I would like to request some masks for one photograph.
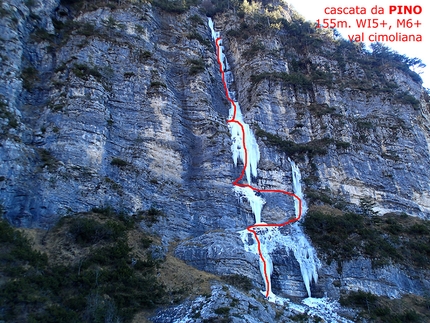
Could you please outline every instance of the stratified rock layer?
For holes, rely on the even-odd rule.
[[[221,275],[238,274],[250,277],[258,288],[263,288],[257,256],[245,252],[238,232],[254,222],[248,203],[235,196],[231,183],[238,175],[241,167],[234,167],[230,151],[231,142],[227,125],[228,109],[206,18],[196,7],[182,14],[165,13],[149,4],[126,4],[114,9],[104,7],[91,11],[74,12],[57,1],[35,0],[31,7],[17,0],[2,3],[5,13],[0,19],[2,52],[0,70],[0,198],[5,217],[17,226],[50,228],[60,216],[108,205],[131,214],[154,207],[166,214],[155,223],[142,223],[143,228],[161,236],[165,246],[177,240],[176,255],[195,267]],[[236,97],[242,107],[246,123],[282,139],[303,145],[323,139],[325,154],[293,156],[300,168],[307,187],[315,191],[322,190],[344,202],[358,205],[361,198],[373,198],[378,212],[401,212],[427,219],[430,214],[430,118],[428,101],[422,86],[401,70],[387,68],[384,77],[420,103],[416,105],[394,100],[383,91],[365,91],[345,81],[351,79],[365,83],[372,82],[358,63],[348,62],[342,68],[336,59],[309,53],[292,56],[306,59],[308,65],[332,73],[333,84],[313,83],[307,89],[275,78],[255,78],[262,73],[290,73],[291,53],[297,50],[284,45],[289,34],[251,35],[246,40],[226,31],[240,27],[240,18],[230,13],[215,17],[216,29],[222,32],[235,80]],[[428,288],[428,273],[392,265],[373,270],[367,258],[344,263],[339,273],[335,265],[322,264],[319,285],[311,286],[315,294],[338,297],[340,292],[359,289],[393,297],[406,293],[422,294]],[[269,145],[264,137],[257,138],[261,155],[256,186],[292,191],[291,168],[286,154]],[[306,293],[298,264],[290,254],[280,250],[272,256],[274,263],[274,290],[281,295],[305,297]],[[286,198],[269,196],[261,220],[276,223],[294,215],[294,204]],[[256,42],[262,42],[264,48],[252,51]],[[289,10],[284,10],[285,19],[289,18]],[[327,43],[325,50],[330,51],[333,46]]]

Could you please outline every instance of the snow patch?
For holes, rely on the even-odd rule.
[[[337,313],[341,307],[338,302],[325,297],[323,298],[312,298],[310,297],[303,300],[302,303],[308,307],[308,314],[318,316],[324,319],[325,321],[330,322],[349,323],[354,322],[338,315]]]

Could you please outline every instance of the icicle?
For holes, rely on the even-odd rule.
[[[301,174],[299,169],[295,162],[289,158],[287,159],[289,160],[292,170],[293,190],[296,195],[301,199],[302,203],[302,216],[306,214],[307,210],[307,206],[304,197],[302,190],[301,181]],[[296,216],[298,216],[299,208],[299,202],[296,198],[295,201]]]
[[[240,106],[238,102],[235,101],[233,106],[232,102],[229,112],[229,119],[232,119],[235,113],[235,120],[241,123],[244,129],[245,137],[245,143],[247,150],[248,159],[245,168],[246,179],[249,185],[251,184],[252,176],[257,177],[257,165],[260,158],[260,154],[257,142],[253,133],[250,129],[249,125],[244,122]],[[231,148],[234,165],[237,166],[237,160],[239,159],[245,164],[245,151],[243,145],[243,136],[241,127],[236,122],[231,122],[229,125],[231,134],[232,142]],[[219,42],[219,50],[218,55],[223,69],[227,84],[228,86],[235,81],[231,72],[225,72],[229,67],[228,62],[223,52],[224,48]],[[212,19],[208,17],[208,22],[214,41],[221,36],[215,31]],[[227,95],[230,96],[230,92],[227,86]]]
[[[245,135],[247,151],[248,151],[248,162],[246,170],[246,174],[248,182],[249,183],[251,183],[251,173],[253,177],[257,177],[257,165],[259,161],[260,157],[260,154],[257,142],[255,138],[253,133],[247,124],[244,124]]]
[[[239,187],[235,186],[234,188],[235,192],[241,195],[247,197],[245,198],[249,201],[253,214],[254,212],[255,219],[255,223],[261,223],[261,212],[263,207],[265,203],[265,201],[259,194],[248,187]]]
[[[292,244],[286,247],[287,249],[292,250],[296,259],[299,263],[303,280],[309,297],[311,297],[310,287],[312,280],[316,283],[318,279],[318,269],[322,266],[316,255],[316,252],[307,239],[297,222],[291,225],[292,230],[291,231]],[[307,206],[304,199],[301,182],[301,174],[299,169],[295,162],[289,158],[289,161],[292,169],[293,189],[294,193],[302,200],[302,216],[304,216],[307,210]],[[299,216],[299,204],[297,199],[295,199],[295,208],[296,216]]]
[[[219,37],[219,33],[215,32],[213,22],[213,21],[209,16],[208,20],[208,24],[211,30],[213,40],[215,41],[217,37],[218,38]]]
[[[322,265],[317,257],[315,249],[311,245],[307,239],[300,226],[295,222],[292,226],[291,235],[291,243],[286,246],[286,250],[292,250],[294,255],[300,266],[302,276],[306,289],[308,296],[311,297],[310,284],[311,286],[312,281],[317,282],[318,280],[318,270]]]

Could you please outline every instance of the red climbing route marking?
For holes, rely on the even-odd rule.
[[[236,120],[236,114],[237,108],[235,103],[230,97],[225,79],[225,75],[219,53],[220,51],[219,46],[220,37],[218,37],[215,42],[216,45],[217,57],[223,84],[227,100],[233,105],[233,115],[231,119],[227,120],[228,123],[235,123],[240,126],[242,133],[242,143],[244,151],[245,161],[240,175],[232,184],[238,187],[251,188],[253,191],[263,193],[281,193],[292,197],[298,200],[299,204],[299,209],[296,217],[281,223],[261,223],[248,226],[247,230],[253,234],[257,243],[259,256],[263,264],[264,276],[267,288],[265,296],[267,299],[271,291],[271,285],[269,277],[267,273],[267,264],[261,249],[261,243],[255,228],[268,227],[282,227],[300,220],[302,213],[302,201],[296,194],[284,190],[264,189],[259,189],[248,184],[239,183],[244,177],[248,161],[248,154],[245,141],[245,132],[243,124],[240,121]]]

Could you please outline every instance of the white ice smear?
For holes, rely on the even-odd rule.
[[[308,296],[311,297],[311,293],[310,286],[313,280],[316,283],[318,279],[318,269],[322,266],[318,258],[314,249],[309,242],[303,232],[301,227],[296,223],[291,224],[291,230],[290,235],[286,236],[291,240],[286,242],[285,246],[287,250],[291,250],[299,264],[302,276],[306,289]]]
[[[270,257],[270,253],[274,252],[277,249],[284,248],[287,253],[292,252],[300,266],[301,273],[308,296],[311,296],[310,286],[312,281],[317,282],[318,278],[318,270],[321,266],[321,264],[314,249],[308,241],[301,228],[297,223],[290,225],[291,230],[289,235],[284,235],[280,233],[278,227],[268,227],[255,229],[258,233],[259,238],[261,242],[263,257],[266,259],[267,263],[273,263]],[[249,241],[249,231],[243,229],[240,233],[246,251],[259,255],[256,241]],[[263,270],[262,275],[264,280],[264,272]]]
[[[250,188],[248,187],[243,188],[235,186],[234,187],[234,191],[240,196],[245,196],[246,198],[249,202],[252,210],[255,217],[255,223],[261,223],[261,212],[263,207],[265,203],[265,200]]]
[[[291,167],[292,171],[293,187],[293,192],[301,199],[302,203],[302,215],[306,214],[307,210],[307,206],[304,197],[302,190],[301,181],[301,174],[299,169],[295,162],[289,158],[287,159],[289,160]],[[296,199],[294,199],[295,204],[296,216],[297,218],[299,215],[299,201]]]
[[[270,253],[275,251],[275,249],[284,248],[288,252],[292,252],[299,263],[301,272],[307,293],[310,298],[311,294],[310,287],[312,281],[316,282],[318,278],[317,270],[321,265],[316,255],[315,251],[309,242],[298,224],[296,222],[290,226],[291,230],[289,235],[282,235],[277,227],[268,227],[255,229],[261,242],[261,247],[262,255],[266,261],[267,273],[270,279],[273,269],[273,265]],[[251,185],[252,177],[257,177],[257,167],[260,157],[259,149],[254,135],[247,124],[244,123],[242,113],[239,104],[235,101],[236,109],[235,120],[239,121],[243,126],[245,135],[245,143],[247,150],[248,159],[245,168],[246,181]],[[243,134],[240,125],[234,122],[229,122],[231,134],[232,144],[231,148],[234,165],[237,166],[238,159],[245,163],[245,153],[243,145]],[[235,186],[234,191],[248,200],[252,209],[255,219],[256,224],[261,223],[261,215],[265,200],[257,193],[250,188],[243,188]],[[292,168],[293,188],[294,192],[302,201],[302,217],[307,209],[303,196],[300,171],[295,162],[289,159]],[[223,51],[223,47],[219,40],[219,55],[225,75],[228,88],[234,80]],[[256,241],[252,236],[252,241],[248,241],[248,237],[249,231],[244,230],[239,232],[246,251],[259,255]],[[211,30],[214,41],[220,36],[219,32],[214,31],[213,19],[209,18],[208,24]],[[265,285],[266,289],[271,291],[268,300],[277,303],[282,299],[272,293],[269,281],[269,286]],[[260,258],[260,269],[264,282],[266,283],[263,261]],[[296,217],[299,213],[299,204],[298,200],[294,198]],[[234,114],[234,106],[232,103],[229,112],[229,119],[232,119]],[[235,98],[235,94],[227,89],[228,94],[233,101]]]
[[[294,255],[300,266],[302,276],[309,297],[311,297],[310,287],[312,280],[316,283],[318,279],[318,270],[322,265],[317,257],[315,249],[313,248],[304,234],[301,227],[296,222],[291,225],[291,232],[289,236],[292,240],[292,244],[287,245],[291,251],[293,251]],[[293,188],[294,194],[300,198],[302,202],[302,216],[304,216],[307,210],[307,206],[304,199],[301,182],[301,174],[299,169],[295,163],[289,158],[292,170]],[[299,201],[295,199],[295,204],[296,218],[299,214]]]
[[[260,156],[259,148],[253,133],[250,128],[248,124],[244,123],[241,112],[239,104],[235,101],[236,107],[236,115],[235,120],[239,121],[242,124],[244,132],[240,126],[240,125],[234,122],[230,122],[229,124],[231,135],[232,143],[231,148],[234,165],[237,166],[237,162],[238,158],[245,164],[245,151],[243,145],[243,131],[245,134],[245,143],[247,151],[247,157],[248,157],[245,170],[246,179],[249,185],[251,182],[251,175],[257,178],[257,166]],[[234,108],[232,104],[231,106],[229,120],[233,117]]]

